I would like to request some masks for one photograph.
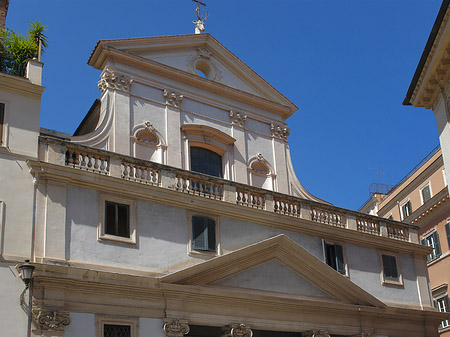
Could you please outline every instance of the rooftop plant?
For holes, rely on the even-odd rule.
[[[30,28],[25,36],[19,34],[10,29],[0,29],[0,72],[4,72],[13,75],[24,76],[28,59],[40,59],[41,54],[47,46],[47,38],[44,33],[47,27],[38,22],[30,22]]]

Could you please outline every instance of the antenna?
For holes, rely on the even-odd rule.
[[[206,4],[200,0],[191,0],[196,3],[197,3],[196,13],[197,17],[197,20],[192,22],[196,25],[195,28],[195,34],[200,34],[205,31],[205,27],[204,23],[208,17],[208,13],[206,10],[205,16],[202,20],[201,13],[201,6],[206,6]]]
[[[375,167],[377,168],[368,168],[371,170],[378,170],[378,171],[380,178],[380,182],[381,186],[383,184],[382,181],[382,172],[380,167]]]

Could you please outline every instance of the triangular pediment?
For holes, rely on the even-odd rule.
[[[168,275],[161,278],[161,282],[184,285],[211,287],[224,287],[228,289],[248,289],[276,293],[281,293],[311,297],[327,298],[344,302],[349,304],[385,307],[383,303],[331,268],[284,235],[274,237],[185,269]]]
[[[231,288],[239,288],[272,292],[298,295],[308,297],[313,297],[332,298],[331,296],[297,273],[276,259],[273,259],[242,271],[217,281],[210,283],[214,285]]]
[[[202,34],[183,35],[127,39],[105,40],[99,41],[92,54],[88,63],[101,70],[108,53],[113,53],[116,61],[120,53],[129,55],[167,67],[166,70],[175,69],[198,78],[197,69],[204,69],[206,74],[206,80],[277,103],[289,109],[288,116],[297,110],[296,106],[237,57],[210,35],[206,33]]]

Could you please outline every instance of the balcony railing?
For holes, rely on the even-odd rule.
[[[41,136],[41,144],[47,144],[47,157],[49,163],[60,165],[101,175],[119,178],[139,184],[149,185],[174,190],[178,192],[234,204],[259,211],[270,212],[293,218],[348,230],[358,231],[364,235],[371,235],[384,237],[396,240],[418,243],[417,226],[406,224],[324,204],[250,186],[206,175],[138,159],[131,157],[71,143],[67,141],[51,137]]]

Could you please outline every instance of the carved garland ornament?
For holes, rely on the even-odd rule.
[[[187,334],[189,333],[190,329],[188,324],[188,321],[184,320],[173,319],[169,318],[165,318],[164,321],[163,330],[167,337],[182,337]]]
[[[232,324],[224,327],[222,337],[252,337],[253,335],[252,329],[244,324]]]
[[[108,69],[104,69],[106,70],[101,74],[101,79],[98,83],[98,87],[104,94],[107,89],[115,89],[127,92],[129,92],[132,85],[133,81],[130,77],[125,76],[125,75],[114,72]]]
[[[61,311],[55,311],[39,309],[33,309],[33,316],[34,322],[39,330],[50,331],[64,331],[65,327],[69,325],[70,321],[69,312]]]
[[[229,114],[230,119],[232,124],[237,125],[243,127],[247,119],[247,115],[242,115],[238,112],[235,112],[231,110]]]
[[[290,135],[290,128],[282,127],[271,123],[270,128],[272,134],[272,138],[273,137],[279,138],[286,141],[288,136]]]
[[[169,105],[179,108],[184,96],[173,91],[169,91],[168,89],[164,89],[163,91],[163,95],[166,101],[166,104]]]

